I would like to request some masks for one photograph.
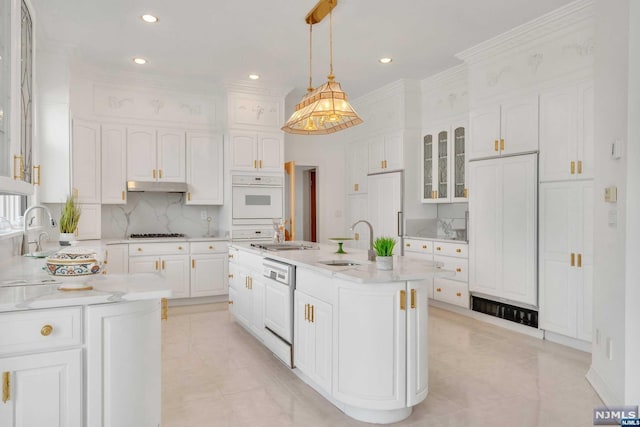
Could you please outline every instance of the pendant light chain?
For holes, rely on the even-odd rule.
[[[334,78],[333,69],[333,51],[332,46],[333,48],[332,31],[332,11],[330,11],[329,16],[330,16],[329,20],[330,24],[330,73],[328,77],[328,78],[331,82]]]
[[[312,78],[312,28],[313,24],[311,22],[309,25],[309,33],[310,31],[309,40],[309,85],[307,89],[309,93],[310,92],[313,91]]]

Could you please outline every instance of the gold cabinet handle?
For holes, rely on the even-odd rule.
[[[187,192],[187,201],[191,201],[191,196],[190,192]]]
[[[33,184],[36,185],[41,185],[41,167],[40,165],[36,165],[34,166],[33,167],[33,171],[34,177]]]
[[[23,156],[19,155],[14,155],[14,160],[13,165],[14,169],[13,178],[15,180],[23,180],[24,178],[24,160]]]
[[[255,160],[254,159],[253,164],[254,169],[257,169],[257,160]]]
[[[258,161],[259,167],[259,169],[262,169],[263,167],[263,161],[261,159]]]
[[[152,171],[152,176],[155,180],[156,176],[156,171],[154,168]]]
[[[438,292],[441,292],[443,290],[440,288],[436,288],[437,293]]]
[[[230,278],[233,278],[235,276],[232,274],[228,274],[229,279]]]
[[[140,247],[138,247],[137,250],[138,252],[142,252],[142,248]]]
[[[582,267],[582,254],[580,253],[578,254],[577,255],[577,267]]]
[[[359,191],[359,184],[355,183],[357,184],[354,184],[354,191],[357,192]]]
[[[501,139],[500,142],[500,150],[503,151],[505,150],[505,144],[504,139]]]
[[[441,251],[441,247],[436,247],[437,252],[438,251]]]
[[[412,245],[410,243],[406,243],[406,247],[410,247]]]
[[[178,246],[178,250],[183,250],[183,247],[182,246]]]
[[[229,259],[233,259],[234,257],[234,255],[233,254],[229,254],[228,257]]]
[[[315,315],[314,305],[310,305],[310,319],[311,323],[315,323]]]
[[[305,315],[305,321],[309,320],[308,319],[308,304],[305,304],[305,312],[304,317]]]
[[[456,296],[461,297],[462,296],[461,292],[457,292],[456,295]]]
[[[582,165],[582,161],[578,161],[577,164],[577,172],[578,174],[582,174],[582,169],[583,171]]]
[[[400,292],[400,310],[406,310],[406,291],[402,290]]]
[[[215,248],[211,245],[209,245],[208,248],[209,250],[213,250]]]
[[[121,193],[121,199],[124,200],[125,200],[125,193],[124,189]]]
[[[462,249],[460,248],[456,248],[456,253],[461,253],[462,251]]]
[[[162,170],[158,170],[159,178],[161,179],[163,178],[163,174]]]
[[[496,139],[494,142],[494,151],[499,151],[499,141]]]
[[[155,262],[155,270],[157,271],[159,267],[159,263],[157,259]]]
[[[465,188],[463,191],[463,196],[464,198],[468,198],[468,189]]]
[[[249,289],[252,290],[252,277],[249,277]]]
[[[571,161],[570,164],[570,172],[572,175],[575,174],[575,161]]]
[[[168,318],[168,299],[166,298],[162,298],[161,301],[162,308],[161,315],[161,320],[167,320]]]
[[[192,269],[195,269],[195,259],[192,259]]]
[[[357,242],[359,239],[359,233],[355,233],[354,238]]]
[[[3,403],[5,403],[10,400],[10,372],[6,371],[4,371],[2,377],[2,384],[3,382],[2,389],[2,399]]]
[[[381,169],[384,169],[384,160],[381,160]]]
[[[426,250],[427,249],[427,245],[422,245],[422,248]]]
[[[456,272],[462,272],[462,269],[459,267],[457,267],[456,270]]]
[[[411,289],[410,300],[410,305],[411,309],[415,309],[416,307],[416,291],[415,289]]]
[[[576,254],[572,253],[570,255],[570,266],[575,266],[575,255]]]
[[[53,329],[53,328],[51,325],[47,324],[42,327],[40,332],[42,336],[48,336],[52,333]]]
[[[231,300],[229,300],[228,303],[230,305],[232,305],[234,302]]]

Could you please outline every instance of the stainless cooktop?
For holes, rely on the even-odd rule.
[[[282,243],[251,243],[251,246],[255,248],[270,251],[300,250],[312,250],[319,249],[318,245],[310,242],[286,242]]]

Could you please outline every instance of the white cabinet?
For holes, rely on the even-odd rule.
[[[540,259],[539,270],[540,292],[540,328],[582,340],[591,341],[593,241],[593,181],[568,182],[544,183],[540,185]]]
[[[244,252],[239,253],[236,249],[231,249],[229,255],[229,297],[233,316],[257,337],[261,340],[264,340],[264,310],[265,288],[264,284],[260,279],[262,272],[262,257]]]
[[[128,273],[129,255],[128,244],[111,244],[107,246],[105,251],[104,270],[107,274],[124,274]]]
[[[368,144],[365,142],[355,142],[345,146],[345,160],[346,158],[345,170],[347,182],[347,194],[363,194],[367,193],[368,156]]]
[[[428,393],[428,311],[428,301],[431,289],[431,280],[407,282],[407,291],[408,295],[406,339],[407,355],[406,375],[407,387],[407,406],[413,406],[425,399]]]
[[[224,164],[222,135],[205,133],[187,132],[186,157],[187,163],[186,167],[188,190],[186,204],[201,205],[220,205],[224,203],[223,194],[223,180]]]
[[[422,198],[422,203],[447,202],[463,202],[467,200],[466,172],[466,122],[462,119],[453,123],[446,123],[440,126],[435,126],[433,130],[425,132],[422,145],[422,181],[423,185]]]
[[[78,240],[82,240],[101,239],[101,204],[79,204],[80,212],[81,213],[77,227],[75,231],[75,238]]]
[[[332,375],[332,361],[333,353],[332,349],[333,325],[332,306],[303,292],[295,291],[294,336],[295,343],[294,350],[294,359],[296,367],[325,390],[331,393]]]
[[[127,132],[127,180],[140,181],[156,181],[185,182],[186,178],[185,143],[185,132],[180,130],[160,129],[141,127],[128,127]]]
[[[73,190],[73,194],[79,204],[93,204],[101,202],[101,143],[100,145],[101,136],[100,125],[97,123],[74,119],[72,127],[73,131],[72,135],[71,152],[71,185]]]
[[[377,173],[395,170],[399,170],[404,167],[403,136],[403,132],[395,132],[391,133],[373,136],[369,142],[369,153],[368,157],[369,165],[369,173]]]
[[[167,281],[172,291],[172,298],[184,298],[189,297],[190,275],[188,248],[188,244],[184,241],[179,243],[145,243],[129,245],[129,273],[140,273],[157,272],[167,278]]]
[[[402,186],[402,178],[400,173],[391,173],[385,174],[372,175],[368,177],[368,185],[369,189],[368,198],[368,214],[366,217],[372,225],[376,237],[381,236],[401,236]],[[400,253],[400,248],[396,248],[396,254]]]
[[[238,170],[268,172],[282,172],[284,165],[284,142],[281,134],[254,133],[252,132],[232,132],[230,135],[230,145],[231,169]]]
[[[127,176],[127,157],[126,128],[121,125],[102,124],[101,133],[101,198],[102,204],[126,204],[127,198],[126,186]]]
[[[353,194],[347,196],[347,224],[350,225],[361,219],[368,218],[368,194]],[[344,242],[346,247],[350,247],[367,250],[369,247],[369,229],[363,226],[363,228],[353,232],[354,240]]]
[[[498,105],[493,105],[477,109],[471,111],[469,125],[470,134],[468,159],[474,159],[538,151],[538,96],[533,96],[518,99]]]
[[[155,300],[129,302],[121,304],[104,304],[88,306],[86,310],[86,332],[87,348],[86,355],[87,425],[99,427],[120,427],[159,426],[161,421],[161,349],[160,300]]]
[[[469,201],[469,290],[534,306],[537,306],[537,285],[536,278],[537,262],[536,253],[537,229],[537,163],[535,154],[525,155],[470,162],[469,169],[470,196]]]
[[[589,80],[578,84],[565,86],[540,94],[540,182],[577,179],[593,179],[594,140],[593,134],[594,112],[593,84]]]
[[[228,293],[228,255],[226,242],[192,242],[190,245],[191,270],[190,279],[190,297],[196,297],[218,295],[223,295]]]

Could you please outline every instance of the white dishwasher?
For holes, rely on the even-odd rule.
[[[265,329],[265,345],[280,359],[293,369],[293,321],[295,278],[295,266],[265,257],[263,261],[263,272],[265,288],[265,312],[264,317]]]

